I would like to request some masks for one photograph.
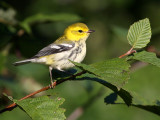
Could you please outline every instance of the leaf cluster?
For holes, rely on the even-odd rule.
[[[114,92],[107,96],[106,96],[104,100],[106,104],[125,104],[128,106],[133,106],[149,111],[158,115],[160,115],[160,107],[158,101],[150,102],[142,102],[146,101],[133,92],[125,89],[123,87],[128,81],[130,77],[130,69],[133,62],[138,61],[144,62],[160,67],[160,59],[156,57],[155,53],[151,53],[146,51],[142,51],[130,55],[125,58],[116,58],[110,59],[100,62],[89,65],[77,63],[72,61],[75,66],[85,73],[78,76],[74,76],[72,80],[74,81],[87,80],[98,82]],[[27,99],[22,101],[14,100],[13,101],[34,120],[61,120],[66,119],[64,114],[65,110],[59,107],[64,101],[65,99],[53,96],[53,98],[46,96],[42,96],[40,97]],[[131,49],[141,49],[145,47],[150,42],[151,36],[151,30],[150,23],[148,18],[146,18],[137,22],[130,26],[130,28],[128,32],[127,39],[130,45],[131,45]],[[68,21],[68,18],[72,18],[71,21],[76,21],[80,19],[80,17],[73,14],[61,14],[47,15],[37,14],[39,15],[32,16],[28,18],[21,22],[14,24],[17,24],[28,33],[31,33],[31,25],[32,25],[38,22],[49,22],[64,21]],[[5,55],[0,53],[1,60],[5,59]],[[118,97],[124,101],[121,102],[117,101]],[[2,69],[3,65],[1,65],[0,70]]]

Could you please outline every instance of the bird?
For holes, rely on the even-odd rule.
[[[55,69],[60,71],[64,71],[75,66],[74,65],[71,61],[78,62],[76,63],[81,63],[85,57],[86,55],[86,41],[90,34],[91,33],[95,31],[96,30],[90,30],[85,23],[75,23],[71,25],[70,25],[64,30],[64,34],[60,37],[54,42],[50,44],[42,49],[35,55],[32,57],[31,58],[20,61],[13,63],[13,65],[17,66],[29,63],[38,63],[47,65],[49,67],[49,71],[51,84],[51,89],[53,86],[52,87],[53,83],[54,82],[52,76],[52,69]]]

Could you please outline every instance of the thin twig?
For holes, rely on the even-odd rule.
[[[76,77],[86,73],[86,71],[81,71],[83,72],[80,72],[65,79],[62,79],[57,81],[52,84],[53,88],[58,85],[66,81],[70,80],[74,80]],[[39,93],[47,90],[51,88],[51,85],[47,86],[43,88],[28,95],[18,100],[20,101],[28,98]],[[16,107],[16,103],[14,103],[10,105],[6,107],[6,108],[1,110],[0,113],[2,113],[6,111],[10,111],[14,109]]]
[[[136,53],[136,50],[133,50],[133,46],[129,51],[124,54],[118,57],[121,58],[125,56],[129,55],[133,53]]]

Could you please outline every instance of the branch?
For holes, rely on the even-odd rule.
[[[133,53],[136,53],[136,50],[133,50],[133,46],[129,51],[124,54],[118,57],[121,58],[125,56],[129,55]]]
[[[76,77],[86,73],[86,71],[81,71],[83,72],[80,72],[65,79],[62,79],[57,81],[52,84],[53,88],[58,85],[66,81],[70,80],[74,80]],[[51,89],[51,85],[47,86],[43,88],[28,95],[18,100],[20,101],[28,98],[41,92],[45,91],[49,89]],[[4,109],[0,110],[0,113],[2,113],[6,111],[11,111],[12,110],[17,106],[16,103],[14,103],[8,106]]]

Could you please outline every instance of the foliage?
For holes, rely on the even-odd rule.
[[[64,112],[65,110],[61,108],[59,108],[59,104],[60,106],[64,101],[64,99],[62,98],[57,97],[51,98],[47,96],[40,96],[42,97],[34,98],[35,99],[31,98],[21,101],[15,100],[13,101],[18,104],[22,109],[23,110],[34,120],[58,120],[56,119],[60,120],[64,120],[65,118]]]
[[[129,65],[125,59],[116,58],[114,59],[108,60],[101,62],[96,63],[89,65],[82,64],[76,63],[74,62],[75,65],[83,70],[85,70],[90,73],[96,76],[101,79],[105,80],[113,85],[114,85],[119,89],[124,85],[129,78],[128,72],[129,70],[130,65]]]
[[[158,102],[144,102],[147,100],[145,100],[139,96],[134,93],[127,91],[129,90],[120,89],[119,91],[118,86],[114,86],[114,84],[112,82],[108,81],[106,82],[102,80],[97,79],[93,81],[96,81],[100,83],[114,91],[115,92],[111,94],[105,98],[105,102],[108,104],[115,104],[115,102],[117,99],[117,95],[119,95],[128,106],[133,106],[144,109],[146,110],[154,113],[160,115],[159,109],[160,109]],[[145,57],[143,56],[148,56],[146,55],[150,54],[148,55],[153,57],[147,57],[152,59],[153,60],[147,59],[146,58],[145,62],[150,63],[159,67],[160,61],[157,57],[155,57],[154,53],[149,53],[144,51],[142,52],[136,53],[136,55],[135,56],[130,58],[131,59],[136,59],[142,61],[144,61]],[[76,63],[74,64],[83,70],[87,70],[86,71],[91,74],[96,75],[98,74],[98,71],[102,71],[102,69],[96,69],[93,67],[90,68],[91,65],[89,66],[81,64]],[[109,69],[111,70],[115,67],[113,66],[115,65],[110,62],[114,60],[109,60],[106,62],[111,61],[109,62],[110,64],[108,65],[112,66],[112,69],[108,68],[104,68],[107,66],[105,62],[101,62],[103,63],[103,71],[105,74],[105,70]],[[119,74],[124,74],[126,73],[121,71]],[[119,82],[120,81],[116,81],[118,85]],[[90,78],[91,80],[91,76],[87,76]],[[98,62],[97,65],[99,65],[100,64]],[[102,68],[99,66],[98,66],[98,68]],[[124,59],[118,59],[121,60],[121,61]],[[104,78],[106,77],[101,77],[101,76],[99,77]],[[118,61],[120,62],[118,64],[122,62]],[[122,77],[125,78],[125,76]],[[83,79],[85,78],[80,78]],[[125,70],[124,68],[123,70]],[[119,104],[118,102],[117,104]],[[121,102],[120,104],[122,104]],[[118,77],[118,74],[117,75]]]
[[[160,115],[160,111],[159,113],[160,108],[159,101],[156,100],[152,102],[148,101],[147,101],[143,98],[140,96],[139,96],[135,93],[128,93],[130,94],[129,99],[132,99],[132,101],[130,105],[136,107],[152,112],[158,115]],[[123,104],[125,103],[121,103],[117,102],[117,94],[115,93],[111,93],[110,95],[105,98],[106,105],[107,104]],[[126,98],[124,99],[127,99],[127,95]]]
[[[144,51],[141,52],[133,54],[135,55],[130,58],[133,59],[145,62],[152,64],[158,67],[160,67],[160,59],[158,58],[157,57],[155,53],[148,52]]]
[[[12,66],[13,62],[22,57],[30,57],[39,49],[50,43],[50,40],[54,39],[62,33],[64,26],[68,26],[70,23],[78,21],[85,22],[90,28],[95,27],[96,32],[91,36],[92,40],[87,40],[89,52],[85,61],[87,63],[93,63],[91,64],[82,64],[71,61],[76,67],[77,72],[72,76],[66,75],[63,73],[58,72],[57,85],[54,89],[45,92],[53,94],[51,96],[47,96],[42,93],[39,98],[38,94],[35,98],[30,98],[22,100],[13,100],[17,105],[18,107],[11,111],[0,114],[0,119],[24,119],[43,120],[49,120],[53,119],[60,120],[66,119],[66,117],[72,117],[72,114],[79,116],[74,119],[106,119],[106,114],[109,119],[119,119],[121,118],[136,119],[135,116],[140,116],[137,119],[159,119],[160,111],[160,102],[158,87],[152,86],[156,78],[159,78],[159,72],[160,62],[158,48],[154,49],[158,44],[159,25],[159,18],[157,14],[154,20],[153,13],[157,13],[156,5],[145,2],[147,10],[152,10],[153,10],[149,17],[141,20],[131,25],[127,33],[127,28],[120,26],[127,26],[138,19],[132,16],[132,20],[127,23],[131,11],[127,9],[131,4],[126,2],[111,1],[107,3],[105,0],[101,3],[97,0],[93,1],[92,3],[87,0],[84,2],[72,2],[59,1],[45,2],[41,0],[37,1],[28,1],[26,7],[18,4],[18,0],[13,3],[11,2],[0,2],[0,37],[1,41],[0,48],[1,48],[0,55],[0,84],[0,93],[5,93],[14,97],[20,98],[41,88],[49,83],[48,69],[40,65],[26,65],[16,68]],[[153,68],[143,68],[141,69],[147,73],[139,76],[145,76],[149,78],[148,87],[143,82],[147,80],[140,77],[134,79],[140,72],[139,66],[135,71],[131,70],[138,64],[143,66],[142,61],[143,62],[156,66],[156,71],[149,75]],[[117,56],[129,48],[131,44],[131,49],[142,49],[124,58],[117,58]],[[10,102],[5,96],[1,95],[0,98],[0,106],[3,107],[9,104]],[[117,106],[120,104],[130,106],[127,110],[131,110],[127,116],[124,106]],[[118,14],[122,7],[127,11],[125,14]],[[143,109],[155,114],[149,114],[143,111],[138,111],[138,108]],[[138,84],[142,90],[143,89],[141,94],[137,89]],[[80,105],[80,115],[75,114],[78,109]],[[154,6],[153,8],[147,7],[147,3]],[[25,114],[22,116],[17,115],[23,111]],[[146,12],[147,14],[142,15],[141,18],[148,15],[150,12]],[[151,31],[150,20],[153,30],[153,34]],[[149,50],[150,45],[155,47]],[[102,59],[108,59],[99,62],[98,61]],[[55,77],[57,73],[53,73],[53,77]],[[142,48],[146,47],[147,52]],[[150,41],[151,37],[151,33],[152,37],[153,41]],[[110,11],[106,14],[105,10]],[[106,105],[102,102],[103,98]],[[141,10],[145,8],[140,6]],[[58,96],[52,93],[58,93]],[[114,14],[110,14],[111,10]],[[69,80],[73,82],[65,82]],[[62,108],[58,107],[62,104]],[[125,87],[130,84],[130,87]],[[98,14],[94,15],[96,11]],[[128,39],[129,44],[126,43]],[[154,90],[158,92],[153,93]],[[135,3],[134,6],[139,4]],[[142,13],[147,11],[143,10]],[[66,101],[64,103],[64,97]],[[146,92],[148,89],[149,93]],[[13,7],[10,6],[11,3]],[[131,83],[137,81],[133,84]],[[153,115],[158,115],[158,117]]]
[[[133,24],[130,28],[128,32],[127,38],[129,42],[129,43],[132,47],[133,48],[140,48],[144,47],[150,42],[151,34],[151,30],[150,23],[148,18],[147,18],[143,20],[140,20],[140,21]]]

